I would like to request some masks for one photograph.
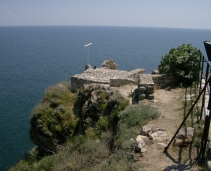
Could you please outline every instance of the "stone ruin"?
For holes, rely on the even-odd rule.
[[[84,72],[80,74],[77,74],[71,77],[71,87],[73,91],[84,87],[84,85],[89,84],[106,84],[110,86],[111,87],[118,87],[130,84],[137,85],[138,88],[133,92],[133,99],[134,101],[138,101],[146,99],[152,100],[154,99],[154,95],[153,94],[155,89],[165,88],[174,83],[174,79],[171,78],[164,75],[160,75],[158,71],[154,70],[152,74],[146,74],[146,73],[145,69],[140,68],[136,69],[130,71],[118,70],[118,65],[114,63],[114,60],[110,59],[106,59],[103,63],[101,68],[95,68],[97,67],[92,68],[91,66],[86,66]]]
[[[143,154],[147,152],[147,148],[150,148],[150,144],[151,145],[156,143],[158,148],[165,148],[169,139],[167,134],[167,130],[162,126],[160,125],[156,125],[148,124],[143,126],[141,131],[140,134],[141,135],[137,135],[136,140],[136,145],[134,151],[135,153],[139,153],[143,155]],[[179,147],[185,147],[192,143],[194,135],[194,128],[190,127],[183,127],[175,137],[173,145]]]

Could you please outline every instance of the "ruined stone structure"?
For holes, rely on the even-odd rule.
[[[133,96],[134,100],[137,101],[147,99],[151,100],[155,99],[153,94],[155,89],[165,88],[175,83],[174,78],[163,75],[160,75],[159,72],[154,71],[153,74],[147,74],[145,73],[145,69],[141,69],[141,68],[130,71],[117,70],[104,68],[105,67],[99,68],[94,68],[88,67],[83,73],[79,74],[77,74],[71,77],[71,86],[72,90],[75,90],[84,87],[85,84],[106,84],[110,86],[111,87],[118,87],[123,86],[128,84],[132,84],[137,85],[138,88],[134,91]]]
[[[176,84],[176,80],[175,77],[171,76],[164,75],[158,74],[160,73],[156,70],[155,69],[152,73],[152,78],[154,85],[155,89],[163,89],[169,86],[174,86]]]
[[[133,84],[137,83],[137,79],[139,74],[141,74],[145,73],[145,69],[138,69],[130,71],[114,70],[102,68],[97,68],[95,69],[89,68],[80,74],[77,74],[71,77],[71,88],[74,90],[83,87],[84,84],[96,83],[101,84],[108,84],[112,87],[118,87],[127,84]]]

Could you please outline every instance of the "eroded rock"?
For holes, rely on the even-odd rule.
[[[102,63],[102,67],[107,69],[118,70],[118,66],[114,61],[113,59],[107,59]]]

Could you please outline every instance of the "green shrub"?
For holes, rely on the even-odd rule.
[[[76,127],[78,123],[79,119],[73,114],[72,109],[74,102],[76,98],[76,94],[74,94],[63,85],[59,84],[59,85],[49,87],[45,92],[44,96],[40,104],[39,104],[33,109],[30,120],[31,125],[30,134],[31,139],[36,145],[42,144],[42,139],[37,139],[34,135],[38,134],[47,138],[49,142],[55,142],[59,143],[55,145],[60,145],[64,143],[67,139],[73,135]]]
[[[99,95],[102,100],[106,99],[107,98],[107,94],[105,92],[101,92]]]
[[[77,135],[71,138],[71,142],[77,147],[78,147],[83,144],[85,143],[86,139],[87,138],[83,135]]]
[[[142,105],[134,105],[130,106],[123,111],[122,110],[120,119],[122,123],[123,122],[126,123],[128,127],[134,127],[138,125],[138,126],[142,126],[151,120],[157,118],[159,115],[159,113],[156,108],[152,107],[149,105],[144,105],[140,104]]]
[[[120,119],[118,125],[119,129],[118,130],[117,137],[120,141],[124,149],[127,148],[129,149],[131,145],[131,142],[129,141],[132,137],[133,140],[137,134],[139,134],[141,126],[142,126],[148,123],[150,120],[155,119],[160,115],[156,108],[152,107],[149,105],[145,105],[139,104],[141,105],[134,105],[130,106],[123,111],[121,112]]]
[[[186,44],[188,45],[183,44],[182,45],[175,49],[176,48],[172,48],[169,53],[164,55],[158,68],[160,73],[162,74],[171,75],[175,76],[175,77],[179,84],[180,83],[191,85],[194,81],[197,82],[198,80],[200,65],[200,58],[199,49],[195,48],[197,47],[192,47],[191,44]]]
[[[103,111],[104,109],[105,111],[105,109],[107,105],[108,104],[102,103],[101,103],[99,107],[99,109]]]
[[[76,95],[69,90],[68,88],[61,84],[57,84],[59,85],[53,86],[48,87],[45,91],[44,96],[42,101],[47,102],[45,101],[50,102],[54,101],[57,105],[62,104],[66,104],[64,103],[71,102],[73,104],[75,103],[76,99]]]
[[[94,129],[95,128],[89,127],[85,130],[85,134],[88,140],[89,139],[93,139],[94,140],[98,138],[97,133]]]
[[[97,122],[97,126],[98,126],[100,130],[106,130],[108,127],[108,121],[107,117],[100,117],[98,121]]]

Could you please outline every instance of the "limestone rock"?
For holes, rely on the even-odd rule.
[[[153,75],[159,74],[159,71],[157,70],[153,70],[152,72],[152,76]]]
[[[146,153],[147,151],[147,149],[145,148],[141,148],[141,153]]]
[[[152,127],[152,133],[159,131],[165,131],[165,128],[161,126],[157,127]]]
[[[158,148],[164,148],[168,145],[167,144],[163,143],[157,143]]]
[[[148,134],[152,129],[152,125],[150,124],[146,124],[148,125],[144,125],[142,128],[142,135],[148,135]]]
[[[108,69],[118,70],[118,66],[114,61],[113,59],[107,59],[102,63],[102,67]]]
[[[136,137],[136,142],[139,143],[141,141],[147,141],[148,139],[148,137],[147,136],[139,135]]]
[[[175,146],[184,147],[188,145],[193,141],[194,129],[195,128],[189,127],[185,128],[184,128],[179,131],[179,132],[176,136],[174,140],[174,144]]]
[[[151,138],[155,141],[159,141],[160,142],[169,140],[168,139],[168,137],[166,132],[164,131],[158,131],[156,132],[155,132],[151,134],[150,135]]]
[[[148,96],[148,100],[154,100],[154,94],[149,94]]]
[[[188,137],[187,138],[181,139],[175,138],[174,141],[174,145],[180,147],[185,147],[189,145],[192,141],[192,138]]]
[[[186,127],[186,128],[181,129],[177,135],[176,134],[176,138],[181,139],[183,139],[187,137],[191,137],[192,138],[194,134],[194,128],[190,127]]]

